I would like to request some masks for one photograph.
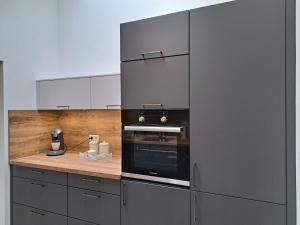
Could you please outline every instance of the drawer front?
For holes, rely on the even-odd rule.
[[[99,191],[113,194],[120,195],[120,181],[118,180],[114,180],[104,179],[96,177],[85,176],[83,175],[69,174],[68,177],[68,185],[74,187],[75,187],[92,190],[95,191]]]
[[[149,104],[162,104],[165,109],[189,109],[189,57],[185,55],[183,56],[179,56],[153,59],[127,62],[121,63],[121,84],[122,94],[121,99],[122,109],[136,109],[151,108]]]
[[[120,196],[108,194],[100,192],[91,191],[75,188],[70,187],[68,191],[68,215],[71,217],[76,218],[95,223],[99,224],[112,225],[116,225],[120,224]]]
[[[14,166],[12,167],[13,175],[13,176],[17,177],[21,177],[26,178],[38,180],[46,182],[49,182],[58,184],[67,185],[67,175],[68,174],[54,171],[51,171],[40,169],[26,167]]]
[[[15,225],[67,225],[67,217],[60,215],[33,208],[17,204],[13,204],[12,220],[12,224]]]
[[[69,218],[68,221],[68,225],[98,225],[93,223],[92,223],[76,219],[72,218]]]
[[[143,20],[121,24],[121,61],[126,61],[147,58],[185,54],[189,54],[189,12],[186,11]]]
[[[13,177],[13,200],[14,202],[41,209],[60,214],[67,215],[67,187],[65,186],[39,181],[28,179]]]

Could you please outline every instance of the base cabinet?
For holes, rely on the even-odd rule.
[[[191,195],[191,211],[192,225],[286,225],[286,209],[285,205],[275,204],[244,199],[204,193],[198,192],[193,191]]]
[[[168,186],[135,181],[123,180],[121,185],[122,193],[121,222],[122,225],[190,225],[190,191],[186,189],[173,187]]]
[[[39,209],[33,208],[18,204],[13,204],[13,215],[12,224],[15,225],[67,225],[67,217],[65,216],[60,215],[41,210]]]

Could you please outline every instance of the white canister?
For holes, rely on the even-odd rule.
[[[109,154],[109,143],[104,141],[100,143],[99,146],[99,154]]]

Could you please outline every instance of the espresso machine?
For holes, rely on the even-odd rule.
[[[51,140],[52,140],[51,144],[51,148],[47,153],[48,156],[56,156],[63,155],[65,152],[65,147],[64,142],[63,133],[62,129],[57,128],[53,128],[51,131]]]

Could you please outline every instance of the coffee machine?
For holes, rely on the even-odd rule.
[[[48,156],[56,156],[63,155],[65,152],[65,147],[64,142],[63,133],[62,129],[57,128],[53,128],[51,132],[51,138],[52,142],[51,143],[51,148],[47,153]]]

